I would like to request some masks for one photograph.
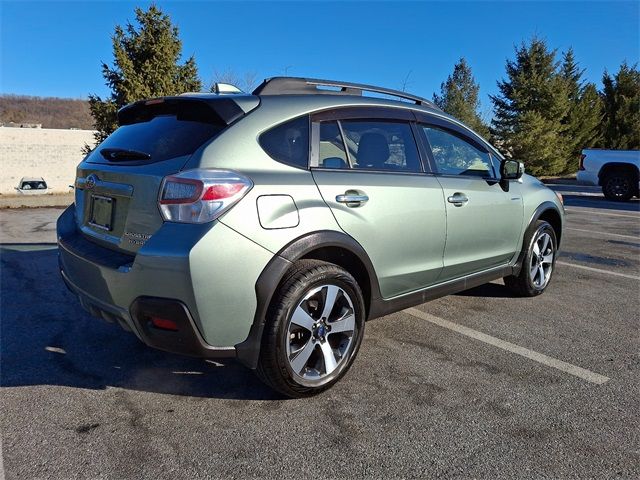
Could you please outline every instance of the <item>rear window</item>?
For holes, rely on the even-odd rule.
[[[135,123],[121,126],[99,145],[92,154],[89,161],[95,163],[114,163],[102,157],[101,149],[126,150],[144,153],[151,157],[147,160],[143,160],[143,163],[151,163],[170,159],[194,153],[198,148],[223,130],[224,125],[181,119],[173,115],[165,115],[155,117],[145,122]],[[130,163],[129,159],[124,158],[116,162],[124,161]],[[139,164],[142,160],[138,159],[133,161]]]
[[[276,161],[293,166],[306,169],[308,168],[309,141],[309,117],[305,116],[284,123],[273,128],[262,134],[259,139],[260,146]]]

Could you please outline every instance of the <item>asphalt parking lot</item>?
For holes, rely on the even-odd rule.
[[[596,189],[560,185],[553,187],[565,194],[568,221],[554,278],[546,294],[534,299],[513,298],[500,281],[369,322],[360,354],[349,374],[335,387],[321,396],[303,400],[285,400],[264,387],[249,371],[233,363],[226,365],[180,357],[149,349],[119,327],[90,318],[67,291],[57,273],[54,222],[61,209],[0,210],[0,240],[2,251],[2,318],[0,335],[0,421],[5,478],[439,478],[640,478],[640,314],[640,201],[621,204],[605,201]]]

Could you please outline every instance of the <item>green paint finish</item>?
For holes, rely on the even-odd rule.
[[[508,192],[498,183],[467,176],[440,176],[423,173],[375,172],[359,170],[302,169],[276,162],[257,143],[260,135],[277,124],[316,111],[356,106],[414,110],[460,125],[442,112],[426,107],[376,98],[328,95],[268,95],[260,97],[260,105],[189,156],[137,166],[80,163],[75,202],[58,220],[58,236],[81,235],[108,251],[135,255],[132,265],[123,269],[108,268],[61,248],[61,262],[66,275],[83,297],[111,306],[127,319],[131,303],[140,295],[177,299],[187,305],[202,336],[209,345],[229,347],[246,340],[256,312],[256,281],[273,256],[294,240],[317,231],[345,232],[357,241],[368,253],[384,298],[392,298],[493,267],[515,263],[523,241],[524,232],[535,210],[543,203],[552,202],[560,212],[564,210],[554,193],[534,178],[526,175],[519,181],[510,181]],[[250,178],[254,185],[248,194],[215,222],[199,225],[163,222],[157,203],[163,178],[185,169],[233,169]],[[109,231],[90,224],[92,195],[102,195],[113,199],[113,224]],[[368,200],[358,206],[339,202],[335,197],[351,193],[367,196]],[[458,207],[447,199],[462,192],[469,201]],[[92,175],[97,182],[89,189],[87,183]],[[477,142],[483,142],[477,135],[468,133]]]
[[[314,171],[313,175],[325,201],[329,206],[341,228],[359,242],[367,252],[377,273],[383,298],[387,298],[425,287],[435,282],[442,270],[446,231],[446,223],[442,190],[435,177],[426,175],[383,174],[359,171],[326,171]],[[359,206],[351,206],[336,201],[336,197],[350,191],[366,196],[370,199]]]

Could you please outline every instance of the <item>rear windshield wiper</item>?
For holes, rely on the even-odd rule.
[[[110,161],[131,160],[147,160],[151,158],[151,155],[145,152],[140,151],[117,148],[104,148],[100,150],[100,154],[106,159]]]

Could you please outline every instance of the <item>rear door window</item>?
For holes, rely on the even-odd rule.
[[[284,123],[271,129],[259,136],[259,142],[262,148],[275,160],[282,163],[296,167],[308,169],[309,147],[309,117],[305,116]]]
[[[320,123],[320,140],[318,166],[326,168],[346,168],[406,172],[421,172],[420,161],[416,144],[410,124],[402,121],[352,120],[343,120]]]

